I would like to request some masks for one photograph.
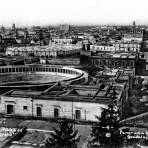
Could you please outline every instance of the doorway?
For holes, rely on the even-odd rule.
[[[40,117],[42,116],[42,111],[41,107],[37,107],[37,116]]]
[[[13,114],[14,112],[14,106],[12,105],[7,105],[7,114]]]
[[[75,110],[75,115],[77,120],[80,120],[81,118],[81,111],[79,110]]]
[[[54,109],[54,118],[58,118],[59,116],[59,109],[55,108]]]

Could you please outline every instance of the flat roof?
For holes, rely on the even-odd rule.
[[[123,84],[118,86],[117,85],[110,87],[112,86],[107,85],[102,89],[101,90],[99,86],[95,87],[89,86],[91,87],[80,86],[82,87],[76,86],[72,87],[74,86],[67,87],[69,86],[64,87],[60,86],[51,87],[48,89],[44,91],[24,90],[16,90],[8,91],[10,92],[4,94],[4,96],[14,97],[25,98],[30,98],[44,100],[52,100],[67,101],[86,102],[92,102],[105,103],[105,104],[111,101],[112,94],[114,88],[116,92],[116,96],[118,99],[118,97],[122,91]]]
[[[29,90],[15,90],[11,92],[11,95],[20,95],[24,96],[27,95],[25,96],[35,95],[33,96],[37,95],[41,95],[41,92],[43,91],[35,91],[31,90],[33,91]]]

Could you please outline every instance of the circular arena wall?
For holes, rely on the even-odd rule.
[[[81,70],[69,67],[64,66],[46,65],[12,65],[10,66],[1,66],[0,69],[0,87],[25,87],[38,86],[42,86],[52,84],[59,82],[69,84],[82,84],[87,83],[88,79],[88,77],[87,73]]]

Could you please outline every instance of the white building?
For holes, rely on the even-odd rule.
[[[141,44],[136,42],[115,42],[117,43],[113,43],[113,47],[116,47],[114,48],[119,49],[123,51],[136,52],[140,52],[141,50]]]
[[[78,44],[49,44],[51,45],[43,46],[35,46],[19,47],[8,47],[6,50],[6,55],[10,55],[12,56],[16,55],[25,56],[31,56],[44,57],[48,58],[49,57],[66,56],[72,55],[79,54],[82,47],[82,45]]]
[[[115,47],[111,46],[110,46],[96,45],[90,45],[90,51],[94,52],[103,51],[109,51],[112,52],[110,51],[114,52],[116,50]]]
[[[143,39],[144,38],[139,37],[125,36],[122,38],[123,42],[136,42],[141,43]]]
[[[102,85],[100,85],[96,87],[84,86],[67,86],[63,87],[59,86],[52,86],[47,90],[43,91],[19,90],[13,90],[6,93],[1,96],[0,111],[1,114],[4,114],[16,116],[27,116],[39,118],[66,118],[79,120],[86,121],[97,121],[96,116],[100,116],[102,109],[102,108],[106,108],[108,104],[112,103],[112,98],[113,88],[109,86],[105,86],[104,88],[99,87]],[[117,100],[121,100],[121,96],[122,98],[124,93],[123,91],[123,87],[125,86],[115,86]],[[100,89],[100,91],[97,90]]]
[[[109,46],[97,45],[90,45],[90,51],[94,52],[95,53],[100,51],[111,52],[117,52],[115,51],[119,52],[117,51],[128,52],[139,52],[141,49],[141,45],[140,43],[136,43],[130,42],[132,43],[119,42],[115,42],[117,43],[113,43],[113,46]]]

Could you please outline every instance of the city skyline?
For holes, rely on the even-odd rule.
[[[145,0],[53,0],[43,0],[45,1],[37,0],[6,0],[1,2],[0,9],[1,18],[0,16],[0,25],[7,26],[11,26],[14,22],[17,26],[21,26],[44,25],[48,25],[67,24],[82,25],[80,24],[93,25],[99,25],[103,24],[106,25],[131,25],[135,20],[137,25],[148,25],[148,16],[145,14],[148,14],[147,4],[148,2]]]

